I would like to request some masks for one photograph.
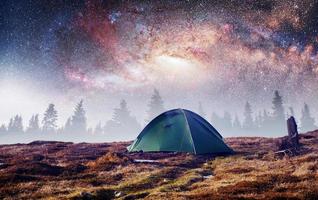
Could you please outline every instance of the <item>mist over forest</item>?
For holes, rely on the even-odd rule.
[[[138,119],[130,109],[134,105],[130,105],[124,98],[120,100],[113,110],[112,118],[105,121],[99,121],[93,126],[88,125],[86,113],[85,103],[82,99],[74,106],[73,113],[62,126],[58,126],[59,112],[54,103],[49,104],[41,119],[39,114],[32,115],[30,119],[24,118],[20,115],[14,115],[9,119],[9,123],[2,123],[0,127],[0,143],[23,143],[30,142],[34,140],[55,140],[79,142],[126,141],[133,140],[150,121],[160,114],[166,111],[165,102],[157,89],[153,89],[153,93],[147,101],[147,108],[146,112],[147,116],[145,119]],[[286,124],[286,119],[291,116],[295,116],[301,133],[317,129],[314,117],[312,117],[309,105],[305,103],[300,111],[301,115],[295,115],[294,107],[285,107],[283,98],[277,90],[273,92],[272,107],[261,110],[253,109],[253,103],[247,101],[242,107],[242,118],[236,113],[226,110],[221,115],[215,112],[210,113],[204,109],[209,105],[204,105],[199,101],[195,112],[204,118],[214,126],[224,137],[243,136],[276,137],[285,135],[287,133]]]

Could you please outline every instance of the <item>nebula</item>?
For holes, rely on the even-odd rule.
[[[318,36],[318,6],[315,0],[298,0],[284,1],[274,0],[254,1],[250,0],[236,1],[155,1],[151,2],[137,1],[113,1],[90,0],[70,3],[42,1],[38,3],[7,3],[3,6],[5,19],[1,35],[2,39],[1,59],[1,76],[24,76],[55,91],[74,97],[78,94],[92,98],[96,95],[105,94],[112,96],[129,95],[144,99],[155,87],[175,106],[193,104],[193,101],[204,101],[211,106],[210,110],[217,108],[222,112],[229,106],[237,112],[246,101],[251,101],[257,109],[270,106],[273,91],[278,90],[283,94],[286,105],[297,106],[306,102],[318,108],[318,103],[313,100],[318,94],[318,56],[317,52]]]
[[[251,4],[250,9],[240,6],[234,9],[230,3],[211,5],[211,3],[196,3],[192,9],[186,4],[170,3],[166,5],[162,3],[147,4],[135,2],[126,2],[115,7],[104,6],[99,2],[89,1],[82,12],[75,19],[74,26],[89,35],[90,39],[104,51],[101,55],[106,62],[97,64],[95,59],[89,66],[78,66],[74,68],[67,68],[66,75],[69,80],[80,82],[86,87],[98,87],[107,88],[111,86],[117,87],[143,87],[149,85],[155,86],[164,83],[177,85],[182,88],[197,87],[207,84],[216,84],[220,86],[218,90],[227,90],[230,97],[250,91],[255,95],[276,89],[287,91],[293,89],[294,94],[304,95],[316,87],[317,63],[316,44],[315,40],[310,41],[310,35],[305,42],[296,37],[289,40],[287,31],[296,33],[306,26],[305,21],[316,6],[310,1],[303,3],[296,1],[284,3],[277,1]],[[194,74],[199,78],[194,81],[180,81],[188,78]],[[216,9],[222,5],[222,14]],[[289,24],[290,30],[284,30]],[[284,41],[291,44],[285,46]],[[250,2],[244,1],[243,6]]]

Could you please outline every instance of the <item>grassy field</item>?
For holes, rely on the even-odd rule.
[[[183,153],[155,153],[147,154],[135,153],[131,154],[127,153],[125,147],[130,143],[103,143],[97,144],[81,143],[77,144],[58,142],[35,142],[28,144],[4,145],[0,146],[0,199],[139,199],[259,199],[318,199],[318,131],[300,135],[301,148],[296,156],[273,153],[278,150],[278,145],[281,138],[227,138],[226,142],[238,153],[230,156],[217,157],[210,155],[197,156]],[[146,163],[134,162],[138,159],[156,160],[152,163]]]

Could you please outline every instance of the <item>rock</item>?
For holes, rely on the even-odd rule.
[[[80,195],[83,199],[89,199],[93,198],[93,195],[91,193],[87,192],[81,192]]]
[[[213,175],[207,175],[202,177],[204,178],[202,179],[208,179],[213,177]]]
[[[123,192],[119,191],[115,191],[115,197],[118,198],[123,196]]]

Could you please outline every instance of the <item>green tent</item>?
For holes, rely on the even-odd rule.
[[[196,154],[222,154],[231,153],[234,151],[225,144],[222,137],[213,126],[199,115],[188,110],[182,109],[175,109],[163,113],[151,121],[143,130],[131,145],[127,147],[129,152],[136,152],[140,151],[145,152],[156,152],[160,151],[171,152],[190,152]]]

